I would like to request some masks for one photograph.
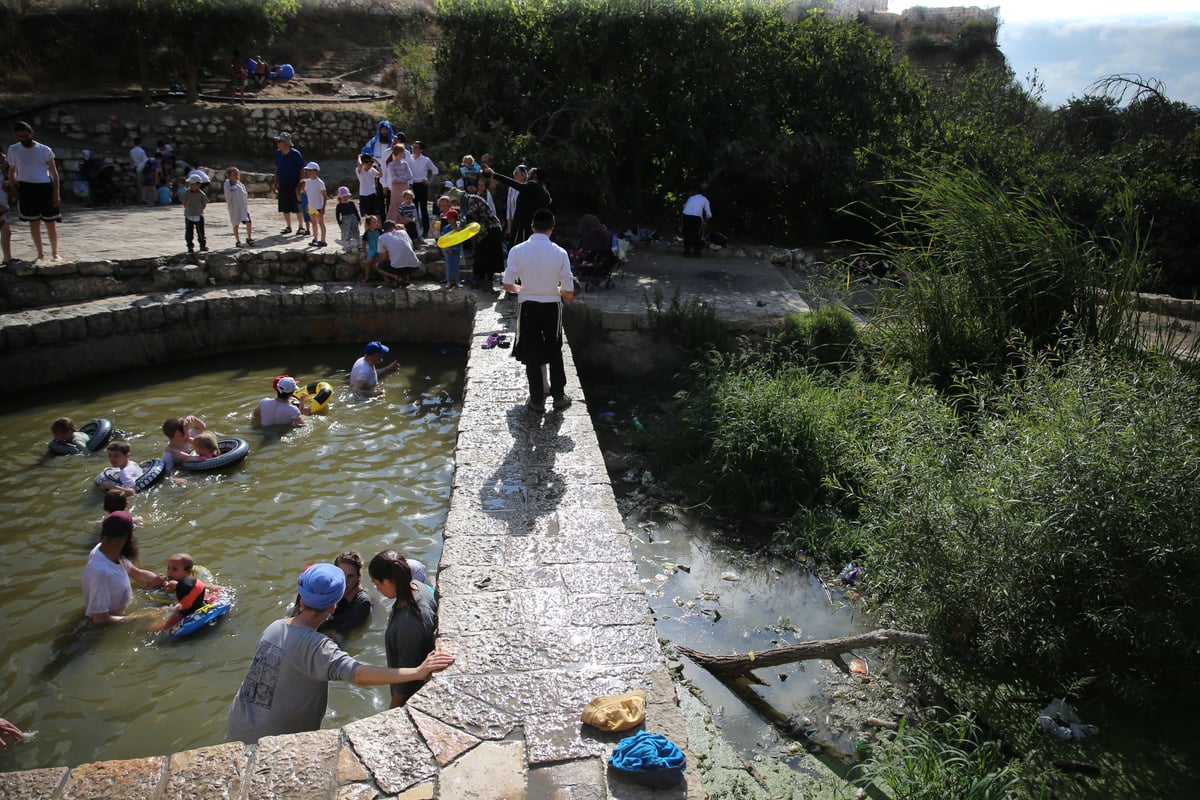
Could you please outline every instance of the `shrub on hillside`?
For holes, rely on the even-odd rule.
[[[804,314],[791,314],[786,317],[782,328],[775,341],[781,351],[799,363],[839,372],[853,367],[859,338],[858,325],[852,314],[842,306],[826,305]]]

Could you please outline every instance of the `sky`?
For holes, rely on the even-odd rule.
[[[1000,28],[998,44],[1018,80],[1025,86],[1034,69],[1045,90],[1041,99],[1050,106],[1058,106],[1072,97],[1083,97],[1096,79],[1116,73],[1133,73],[1162,82],[1166,97],[1200,107],[1200,0],[1094,0],[1085,3],[1078,0],[915,0],[890,0],[888,10],[897,13],[910,6],[940,7],[961,6],[999,7]]]

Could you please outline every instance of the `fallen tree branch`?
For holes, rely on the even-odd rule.
[[[924,646],[928,644],[928,635],[888,629],[879,629],[868,633],[852,636],[806,642],[756,653],[725,655],[711,654],[678,645],[677,650],[722,680],[728,680],[742,677],[760,684],[765,683],[751,675],[752,670],[805,660],[830,659],[844,674],[850,671],[841,655],[861,648],[891,645],[909,645]]]

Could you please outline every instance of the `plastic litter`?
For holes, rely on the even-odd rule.
[[[851,585],[855,585],[861,578],[865,572],[864,568],[857,566],[851,562],[840,572],[838,577],[844,584]]]
[[[1038,725],[1041,730],[1061,740],[1080,740],[1099,733],[1099,729],[1096,725],[1082,723],[1076,712],[1068,705],[1063,698],[1054,698],[1049,705],[1040,712],[1038,719]]]

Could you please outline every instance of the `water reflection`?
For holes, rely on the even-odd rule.
[[[465,360],[463,352],[415,345],[392,348],[405,366],[383,379],[384,395],[367,401],[355,398],[345,385],[355,346],[299,350],[279,349],[203,359],[56,388],[14,402],[0,416],[9,468],[0,478],[0,508],[6,527],[0,542],[0,581],[4,586],[0,715],[37,734],[31,742],[0,751],[0,771],[161,754],[222,742],[227,711],[263,627],[289,610],[298,573],[306,564],[357,548],[368,560],[376,551],[393,547],[436,567],[450,490]],[[246,438],[252,449],[245,462],[219,474],[189,473],[184,488],[162,484],[133,499],[130,511],[146,520],[139,532],[142,566],[162,572],[171,553],[186,551],[238,594],[234,611],[213,629],[186,641],[164,643],[133,623],[99,631],[83,624],[80,579],[103,509],[92,479],[107,463],[103,455],[51,457],[44,455],[51,420],[66,415],[80,423],[103,416],[128,433],[136,460],[159,456],[165,441],[159,430],[165,417],[196,412],[218,435]],[[326,379],[336,388],[331,413],[300,429],[266,432],[250,428],[249,412],[269,392],[272,377],[286,372],[304,381]],[[334,683],[325,726],[338,726],[388,707],[385,690]],[[386,609],[378,604],[370,627],[349,636],[347,650],[369,662],[382,664]],[[132,610],[147,606],[143,592],[138,592]]]

